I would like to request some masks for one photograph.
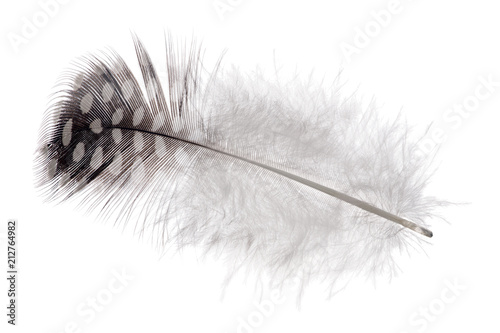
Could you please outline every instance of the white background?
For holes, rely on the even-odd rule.
[[[498,331],[499,289],[498,255],[500,251],[498,201],[499,178],[498,173],[500,84],[479,101],[467,117],[455,118],[454,127],[442,117],[455,105],[474,100],[476,89],[486,92],[480,78],[500,82],[500,21],[493,0],[460,1],[400,0],[386,26],[378,26],[372,13],[393,8],[390,1],[274,1],[254,0],[122,1],[70,0],[54,9],[51,17],[43,23],[43,6],[37,1],[2,1],[0,19],[2,27],[1,80],[1,183],[0,218],[3,233],[8,218],[19,220],[19,293],[18,326],[13,328],[6,324],[6,285],[1,284],[1,331],[44,332],[236,332],[242,320],[254,323],[245,332],[447,332]],[[225,270],[223,263],[209,259],[204,261],[193,251],[161,256],[149,243],[106,223],[98,222],[71,203],[56,206],[44,203],[33,188],[33,155],[40,123],[57,79],[73,60],[83,54],[110,46],[120,52],[131,65],[135,60],[129,30],[137,32],[155,59],[163,59],[163,29],[167,29],[177,36],[196,36],[203,40],[209,56],[216,57],[222,49],[228,49],[224,63],[239,65],[244,70],[252,70],[256,65],[271,66],[274,53],[280,63],[306,74],[313,68],[316,73],[334,76],[342,67],[344,78],[367,100],[375,96],[383,112],[396,113],[401,109],[408,121],[421,129],[431,122],[446,138],[436,159],[440,166],[428,192],[451,201],[469,203],[444,211],[450,224],[432,220],[434,237],[424,253],[414,253],[400,261],[402,273],[391,281],[379,279],[376,286],[361,280],[354,280],[345,291],[326,301],[321,286],[309,288],[303,299],[301,309],[297,309],[293,294],[284,294],[268,313],[261,315],[254,302],[269,302],[270,296],[265,292],[261,299],[254,285],[238,277],[229,287],[221,300],[221,286]],[[91,318],[79,315],[77,309],[85,306],[89,297],[104,296],[114,273],[123,271],[134,278]],[[26,20],[32,22],[38,18],[39,30],[16,47],[11,41],[14,35],[21,37]],[[359,30],[373,29],[366,46],[359,43]],[[348,59],[340,47],[347,44],[357,47],[357,53]],[[222,14],[214,7],[219,2],[230,8]],[[2,239],[1,259],[6,257],[5,239]],[[427,308],[432,316],[425,319],[419,312]],[[461,286],[455,293],[449,289],[449,283]]]

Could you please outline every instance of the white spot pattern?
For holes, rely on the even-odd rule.
[[[76,78],[74,82],[74,86],[73,87],[75,91],[79,89],[81,86],[83,82],[84,76],[83,74],[79,74]]]
[[[71,141],[72,135],[72,123],[73,125],[72,119],[69,119],[66,123],[63,128],[62,135],[62,142],[64,146],[68,146]]]
[[[85,146],[83,142],[79,142],[75,148],[73,152],[73,158],[74,162],[79,162],[83,157],[85,153]]]
[[[155,136],[155,152],[158,157],[161,158],[165,155],[167,151],[166,146],[164,140],[164,138],[160,136]]]
[[[90,111],[93,101],[93,96],[91,93],[87,93],[82,99],[80,103],[80,108],[84,114]]]
[[[91,159],[90,166],[91,169],[96,170],[102,165],[103,159],[103,148],[99,146],[99,147],[96,148]]]
[[[56,158],[52,158],[49,163],[48,168],[48,175],[49,179],[52,179],[54,176],[56,172],[57,164],[57,160]]]
[[[101,67],[97,67],[95,71],[97,75],[101,75],[104,74],[104,71]]]
[[[122,134],[121,129],[113,129],[112,132],[112,136],[116,144],[119,144],[121,142],[122,138]]]
[[[134,135],[134,147],[136,152],[141,152],[144,146],[144,141],[142,133],[137,131]]]
[[[133,126],[136,126],[140,124],[144,117],[144,113],[145,113],[144,107],[140,106],[142,107],[140,107],[134,111],[133,122]]]
[[[119,175],[121,171],[123,162],[123,158],[121,153],[118,152],[114,157],[112,163],[109,165],[108,170],[114,175]]]
[[[98,134],[102,132],[102,127],[101,120],[99,119],[95,119],[89,126],[89,127],[94,133]]]
[[[70,179],[70,175],[68,173],[64,173],[60,179],[59,182],[59,187],[63,187],[68,183]]]
[[[112,98],[114,93],[114,89],[111,83],[107,82],[104,86],[102,92],[103,101],[106,103],[110,101]]]
[[[128,100],[131,98],[134,92],[134,87],[133,82],[130,78],[129,80],[125,81],[123,85],[122,84],[122,89],[125,99]]]
[[[119,108],[113,113],[112,120],[112,124],[115,125],[119,124],[123,118],[123,110],[120,108]]]
[[[156,131],[161,128],[164,125],[165,121],[165,115],[162,113],[155,115],[153,122],[152,128],[151,129],[152,131]]]

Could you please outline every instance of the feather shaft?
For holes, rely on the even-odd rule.
[[[312,188],[348,203],[366,211],[379,216],[402,226],[427,237],[431,238],[433,235],[432,231],[415,223],[391,213],[374,206],[368,203],[331,188],[325,186],[304,178],[282,170],[242,157],[196,143],[191,141],[176,137],[143,130],[138,130],[137,128],[111,127],[108,129],[119,128],[117,129],[137,131],[154,135],[158,135],[190,144],[216,152],[257,166]]]

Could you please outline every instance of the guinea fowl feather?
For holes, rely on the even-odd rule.
[[[360,274],[392,273],[396,267],[395,254],[419,244],[432,233],[427,229],[428,222],[441,202],[423,193],[430,177],[427,159],[415,158],[418,142],[411,142],[407,125],[398,118],[392,121],[382,120],[372,104],[363,109],[354,98],[342,98],[338,80],[327,89],[295,79],[286,83],[268,79],[258,72],[246,76],[236,69],[223,69],[219,62],[209,71],[202,64],[202,49],[194,42],[189,46],[176,46],[170,37],[166,38],[167,79],[163,83],[143,45],[134,35],[134,43],[144,85],[144,90],[123,59],[112,50],[100,56],[85,56],[64,77],[60,88],[43,121],[35,167],[37,185],[48,200],[64,201],[73,197],[90,210],[124,224],[133,223],[140,234],[148,233],[157,245],[195,246],[223,257],[229,267],[230,274],[243,268],[267,276],[277,284],[297,276],[305,284],[312,279],[324,280],[332,287],[339,278]]]

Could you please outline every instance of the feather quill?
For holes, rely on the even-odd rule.
[[[137,80],[123,59],[112,50],[100,56],[85,56],[63,79],[63,85],[43,121],[35,164],[36,184],[48,200],[63,201],[75,196],[89,208],[123,223],[134,221],[136,230],[149,233],[159,247],[172,243],[178,246],[195,245],[225,257],[234,272],[245,266],[280,283],[296,276],[305,284],[311,279],[322,279],[333,287],[338,278],[363,273],[393,273],[395,266],[394,253],[422,243],[422,235],[432,237],[426,223],[441,202],[422,193],[429,179],[428,162],[414,157],[417,144],[408,140],[408,128],[401,120],[382,121],[371,105],[364,111],[353,98],[341,99],[338,81],[328,90],[295,81],[285,85],[268,80],[258,73],[246,76],[235,69],[225,71],[218,62],[210,72],[202,64],[202,48],[194,41],[189,47],[176,45],[170,37],[166,38],[167,81],[162,82],[142,42],[134,35],[134,43],[145,89]]]

